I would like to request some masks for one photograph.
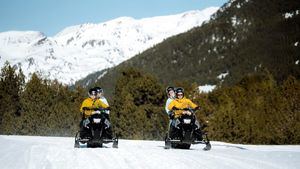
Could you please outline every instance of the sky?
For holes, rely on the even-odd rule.
[[[192,10],[201,10],[211,6],[220,7],[229,0],[0,0],[0,32],[15,30],[18,31],[39,31],[44,33],[48,36],[53,36],[67,27],[87,23],[99,23],[124,16],[132,17],[136,19],[157,16],[176,14]]]

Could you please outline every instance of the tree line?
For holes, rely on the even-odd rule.
[[[197,84],[193,84],[183,81],[176,82],[176,86],[185,87],[186,96],[191,99],[200,106],[201,110],[197,112],[197,118],[201,122],[203,130],[207,130],[212,140],[224,141],[238,143],[265,144],[300,144],[300,81],[291,75],[282,83],[277,83],[270,72],[266,72],[247,75],[233,86],[219,86],[212,93],[198,93]],[[73,89],[56,81],[52,81],[42,78],[37,74],[33,73],[31,77],[26,83],[22,70],[11,66],[7,62],[1,70],[0,79],[0,134],[58,136],[74,136],[79,127],[81,116],[79,110],[82,101],[87,95],[87,89],[79,88]],[[164,111],[164,107],[166,99],[165,86],[160,83],[157,78],[149,73],[141,71],[135,68],[130,67],[122,70],[116,84],[113,99],[109,100],[112,109],[111,118],[113,129],[122,139],[143,139],[162,140],[167,130],[168,118]]]
[[[207,96],[206,100],[211,109],[211,114],[207,115],[208,125],[208,130],[212,137],[217,140],[221,140],[229,142],[259,144],[299,144],[300,136],[300,82],[295,77],[289,76],[281,85],[276,82],[271,74],[267,73],[263,74],[257,74],[245,76],[239,83],[231,87],[219,88]]]
[[[17,70],[17,67],[12,67],[9,63],[5,63],[4,67],[1,69],[0,82],[0,133],[3,134],[32,135],[66,136],[71,136],[78,128],[78,122],[81,118],[78,112],[79,107],[84,97],[83,93],[84,89],[80,88],[70,90],[68,86],[64,86],[57,81],[52,81],[42,78],[39,74],[33,73],[30,79],[25,83],[25,78],[21,69]]]

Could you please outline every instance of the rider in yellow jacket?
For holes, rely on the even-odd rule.
[[[85,118],[86,118],[92,115],[92,114],[94,110],[92,109],[101,108],[108,108],[109,106],[101,101],[102,100],[97,99],[97,91],[93,89],[92,88],[89,92],[89,98],[87,98],[83,101],[81,106],[80,111],[81,112],[83,113]]]
[[[177,118],[181,116],[184,111],[184,110],[181,109],[190,108],[195,109],[199,107],[189,99],[188,99],[184,97],[184,92],[182,88],[177,88],[176,91],[176,99],[171,102],[168,106],[168,109],[169,111],[174,110],[174,118]],[[180,110],[175,110],[178,109]]]
[[[83,117],[80,123],[80,138],[89,138],[91,135],[91,133],[88,126],[90,123],[89,118],[93,113],[96,110],[94,109],[103,108],[108,108],[109,106],[104,103],[97,98],[97,90],[93,88],[89,90],[89,97],[84,100],[80,108],[80,112],[83,113]]]

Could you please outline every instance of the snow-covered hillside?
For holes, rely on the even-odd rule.
[[[91,73],[105,69],[116,65],[151,47],[169,37],[177,34],[185,32],[194,27],[199,26],[213,14],[219,8],[215,7],[211,7],[201,11],[195,10],[175,15],[146,18],[137,20],[130,17],[122,17],[102,23],[96,24],[90,23],[68,27],[63,30],[53,37],[48,37],[41,32],[27,31],[22,32],[14,31],[4,32],[0,33],[0,66],[2,67],[7,59],[13,65],[21,66],[24,72],[27,76],[34,72],[39,72],[49,79],[56,79],[66,84],[71,84]]]
[[[160,141],[145,141],[119,140],[119,149],[111,148],[110,144],[103,148],[85,148],[77,149],[73,148],[74,138],[54,137],[41,137],[19,136],[0,136],[0,165],[1,169],[171,169],[250,169],[298,169],[300,166],[300,145],[281,145],[277,146],[257,145],[240,145],[217,142],[212,142],[212,149],[209,151],[202,151],[203,145],[192,145],[190,150],[173,149],[167,150],[163,148],[164,142]]]

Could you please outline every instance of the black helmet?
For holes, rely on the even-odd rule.
[[[103,93],[103,89],[100,87],[96,87],[93,89],[95,89],[97,93]]]
[[[94,88],[89,89],[89,92],[88,92],[90,96],[92,95],[96,95],[97,94],[97,90]]]
[[[181,93],[184,95],[184,89],[180,87],[179,87],[177,88],[176,88],[175,92],[177,96],[180,92]]]
[[[173,90],[174,92],[175,90],[175,88],[170,86],[166,88],[166,93],[169,94],[169,92]]]

